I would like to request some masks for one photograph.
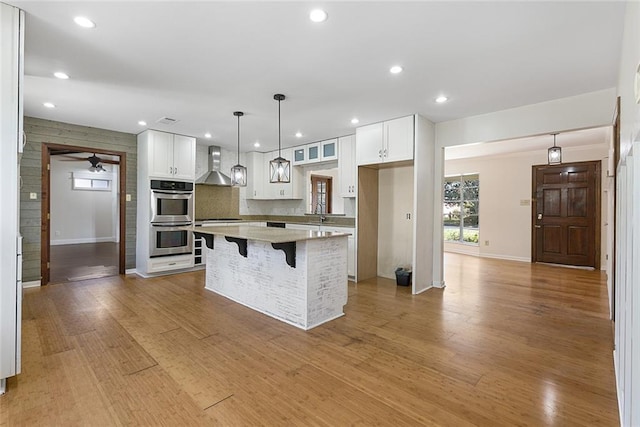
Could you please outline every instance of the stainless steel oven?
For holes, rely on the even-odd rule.
[[[193,223],[193,218],[194,206],[193,183],[189,182],[156,180],[151,180],[151,197],[150,222],[153,224],[162,224]]]
[[[192,231],[188,231],[180,228],[180,226],[191,225],[191,223],[185,223],[181,224],[166,225],[160,224],[151,224],[150,229],[150,257],[154,257],[174,255],[185,254],[191,254],[193,246],[193,235]]]

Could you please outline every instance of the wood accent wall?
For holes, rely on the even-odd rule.
[[[52,121],[29,117],[25,117],[24,128],[27,138],[27,142],[21,162],[22,187],[20,193],[20,231],[23,236],[23,282],[38,281],[41,277],[40,260],[41,206],[41,183],[42,143],[50,143],[126,152],[126,194],[131,194],[133,200],[126,205],[126,268],[135,268],[137,176],[137,135]],[[37,199],[33,200],[29,198],[30,193],[37,193]]]
[[[363,167],[358,167],[358,195],[357,218],[357,271],[356,276],[359,281],[377,277],[378,237],[378,205],[379,201],[378,184],[378,169]]]

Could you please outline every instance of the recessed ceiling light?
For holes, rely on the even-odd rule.
[[[209,133],[205,133],[205,138],[211,138],[212,135]]]
[[[359,123],[359,119],[357,118],[352,118],[351,121],[352,124],[357,124]]]
[[[403,71],[403,68],[401,66],[397,65],[396,66],[392,66],[390,69],[390,72],[393,74],[397,74]]]
[[[74,22],[78,25],[84,28],[92,28],[96,27],[96,24],[88,18],[80,16],[78,16],[74,18]]]
[[[141,126],[145,126],[147,125],[146,121],[141,120],[137,122],[139,123],[138,124]]]
[[[54,73],[54,76],[59,79],[69,79],[69,77],[66,73],[59,71]]]
[[[295,136],[298,138],[302,137],[303,136],[301,132],[296,132]]]
[[[48,108],[55,108],[55,104],[54,104],[50,102],[44,102],[43,105]]]
[[[254,144],[254,147],[260,147],[260,144],[257,140]]]
[[[449,99],[445,96],[442,95],[438,97],[434,100],[438,103],[443,103],[447,101]]]
[[[309,17],[312,22],[317,22],[315,23],[323,22],[327,19],[328,15],[327,14],[324,10],[319,9],[315,9],[310,12]]]

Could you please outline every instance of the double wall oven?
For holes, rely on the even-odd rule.
[[[150,257],[156,257],[186,254],[192,254],[193,240],[191,232],[179,228],[183,226],[189,226],[193,225],[194,209],[194,194],[192,182],[156,180],[150,180],[151,193],[150,226]]]

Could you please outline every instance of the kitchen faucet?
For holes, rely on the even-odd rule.
[[[322,223],[326,220],[326,216],[322,213],[322,205],[319,201],[316,205],[315,213],[318,214],[319,214],[319,219],[320,223]]]

